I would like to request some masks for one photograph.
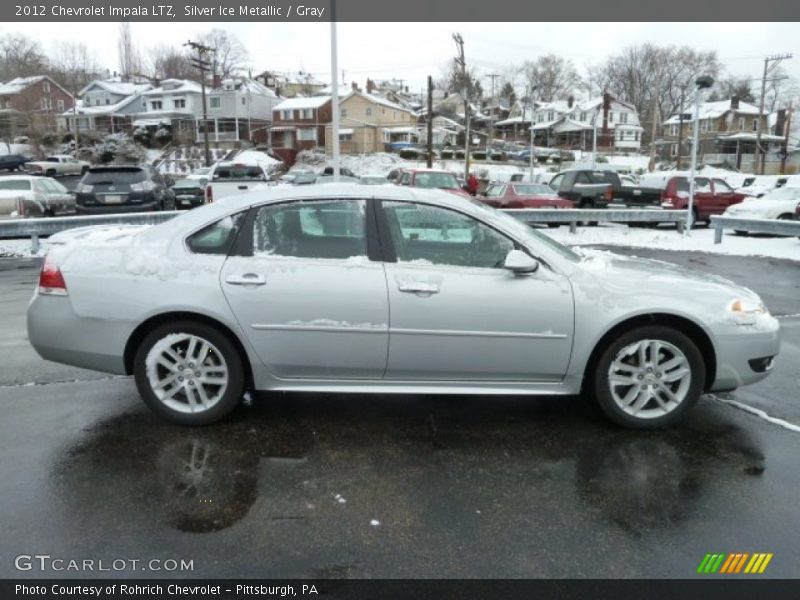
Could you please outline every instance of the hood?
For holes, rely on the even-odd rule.
[[[623,256],[607,251],[582,248],[576,249],[582,258],[578,266],[581,272],[601,279],[604,284],[623,287],[632,291],[646,291],[668,295],[684,292],[687,299],[701,300],[709,295],[721,296],[728,300],[734,297],[741,297],[761,301],[754,292],[723,277],[690,269],[668,262],[652,259]]]
[[[743,202],[727,209],[725,213],[732,214],[757,213],[767,211],[786,209],[792,212],[800,200],[795,199],[793,200],[788,199],[782,200],[769,200],[761,198],[762,199],[755,199]]]

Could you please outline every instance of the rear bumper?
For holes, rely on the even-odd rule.
[[[160,203],[153,201],[135,204],[95,205],[84,205],[76,204],[76,213],[81,215],[102,214],[132,213],[153,211],[160,209]]]
[[[130,331],[130,326],[127,322],[87,318],[78,316],[72,308],[69,297],[41,295],[36,293],[30,302],[27,313],[27,327],[29,341],[38,354],[44,359],[73,366],[121,375],[126,374],[123,356],[125,347]]]

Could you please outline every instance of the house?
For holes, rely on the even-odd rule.
[[[273,108],[273,123],[269,131],[270,145],[276,153],[288,164],[293,164],[297,152],[325,145],[326,126],[331,120],[331,96],[315,96],[313,97],[296,97],[283,100]]]
[[[277,96],[281,96],[285,98],[292,98],[298,96],[307,96],[324,94],[323,90],[327,84],[321,81],[310,74],[302,71],[287,73],[272,71],[265,71],[255,77],[257,81],[274,92]]]
[[[203,129],[202,117],[203,113],[202,106],[201,84],[190,80],[174,79],[164,79],[159,86],[141,93],[141,102],[140,111],[133,115],[132,124],[133,128],[162,127],[170,127],[173,135],[182,134],[194,140],[199,138]],[[211,131],[214,125],[212,120],[207,125]]]
[[[70,131],[104,131],[110,133],[129,131],[132,127],[132,116],[140,112],[145,106],[141,94],[153,88],[152,84],[123,82],[118,80],[95,80],[84,87],[78,94],[79,98],[72,110],[66,110],[58,117],[61,127]]]
[[[753,170],[755,150],[759,130],[762,126],[761,140],[768,153],[775,153],[782,144],[784,138],[768,131],[766,116],[761,114],[758,107],[742,101],[734,95],[728,100],[701,103],[699,108],[698,155],[700,161],[707,164],[726,164],[741,170]],[[691,154],[691,147],[695,117],[695,109],[693,105],[686,107],[683,113],[671,115],[663,124],[662,139],[656,142],[662,158],[674,160],[680,155],[688,158]],[[682,147],[680,154],[677,147],[680,143]]]
[[[67,90],[47,75],[19,77],[0,84],[0,136],[9,137],[40,128],[55,128],[56,116],[73,106],[74,98]]]
[[[243,141],[267,143],[268,131],[272,124],[274,110],[281,100],[275,92],[256,80],[247,78],[230,78],[222,80],[216,75],[212,88],[207,94],[207,112],[210,133],[209,140],[215,142],[238,142]],[[199,125],[198,124],[197,139],[201,137]],[[197,117],[202,124],[202,112]]]
[[[417,118],[415,112],[381,97],[354,90],[339,102],[340,124],[339,137],[341,153],[356,154],[384,151],[391,143],[408,142],[415,138]],[[326,132],[326,152],[332,152],[332,137]]]

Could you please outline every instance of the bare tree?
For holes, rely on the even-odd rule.
[[[197,71],[190,63],[187,55],[181,50],[173,46],[167,45],[159,45],[152,48],[149,53],[149,59],[148,78],[155,81],[169,78],[182,79],[194,79],[197,75]]]
[[[73,115],[75,122],[75,139],[76,157],[79,153],[79,130],[77,114],[77,96],[79,91],[88,83],[99,76],[99,67],[95,56],[84,43],[77,42],[60,42],[54,45],[54,57],[51,61],[50,71],[53,78],[73,95]]]
[[[574,91],[581,84],[581,80],[571,60],[552,54],[538,57],[535,61],[526,61],[522,66],[527,89],[535,89],[536,98],[548,102],[565,97]]]
[[[119,27],[118,50],[120,75],[123,81],[129,81],[142,72],[143,68],[141,54],[139,50],[138,45],[134,43],[129,22],[122,22]]]
[[[741,101],[751,103],[756,103],[757,99],[753,91],[753,86],[754,78],[745,75],[740,77],[732,75],[727,75],[716,82],[713,90],[709,97],[709,101],[718,101],[728,99],[734,96],[738,97]]]
[[[236,36],[222,29],[214,29],[200,36],[199,42],[204,45],[215,49],[212,59],[212,73],[220,75],[224,78],[232,76],[243,69],[248,58],[248,51]]]
[[[462,73],[461,67],[450,61],[446,66],[442,68],[441,77],[435,82],[437,87],[444,90],[448,94],[457,93],[464,97],[465,91],[472,102],[476,101],[483,97],[483,88],[480,82],[478,74],[474,68],[467,69],[466,74]]]
[[[0,80],[4,81],[18,77],[37,75],[43,72],[47,64],[47,60],[38,42],[22,34],[15,33],[3,35],[0,39]]]

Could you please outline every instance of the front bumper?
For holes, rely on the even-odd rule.
[[[753,325],[726,325],[725,331],[716,335],[717,367],[716,377],[709,391],[719,391],[728,390],[761,381],[771,373],[774,359],[780,352],[780,326],[778,320],[768,314],[757,318]]]

